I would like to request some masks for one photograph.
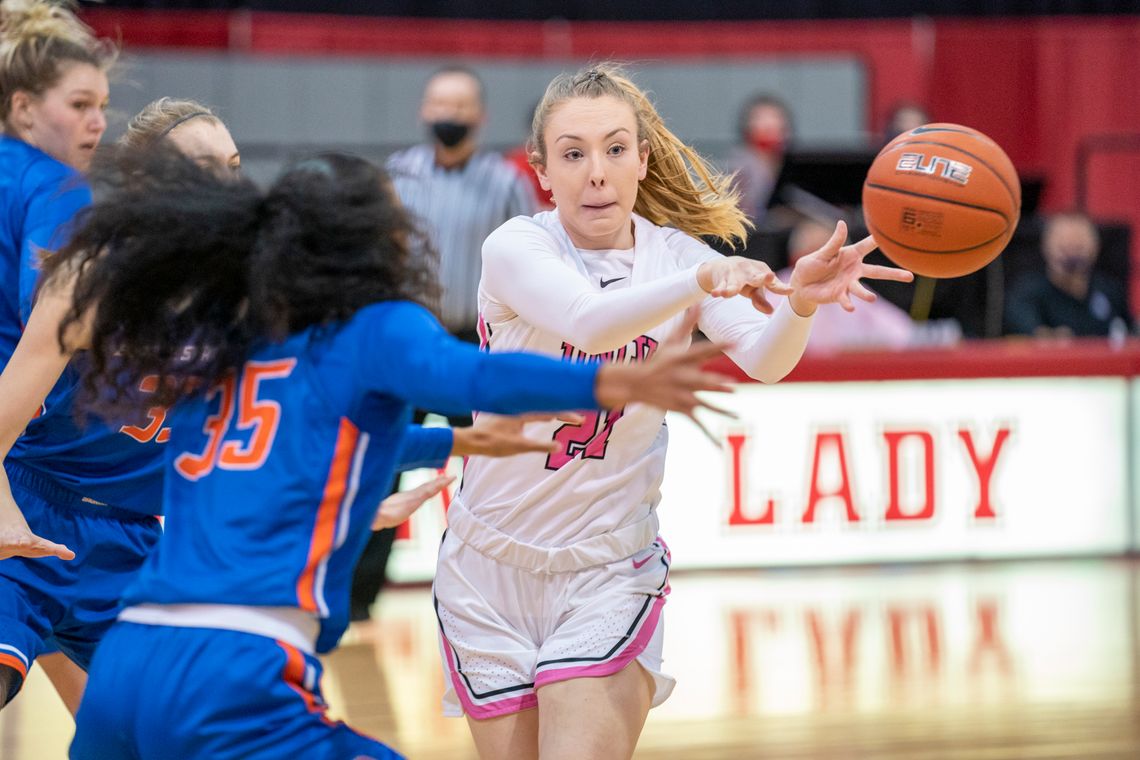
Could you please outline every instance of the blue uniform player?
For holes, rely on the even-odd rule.
[[[161,511],[162,444],[170,434],[162,407],[150,407],[133,423],[108,426],[94,416],[77,426],[74,410],[77,368],[67,368],[69,355],[59,352],[57,328],[67,308],[58,296],[40,299],[29,316],[40,251],[59,246],[62,231],[78,209],[88,204],[91,196],[75,171],[22,141],[0,137],[0,163],[12,168],[3,175],[15,189],[3,195],[15,210],[19,198],[27,198],[25,234],[9,248],[23,248],[23,254],[0,257],[3,266],[19,264],[19,272],[3,279],[14,287],[2,291],[9,309],[3,316],[5,365],[19,339],[19,351],[0,382],[0,454],[6,455],[10,494],[0,489],[0,513],[6,505],[11,513],[0,527],[0,558],[10,553],[22,557],[0,563],[0,599],[8,599],[0,623],[0,664],[7,663],[11,697],[34,659],[42,662],[71,710],[77,709],[85,675],[59,658],[40,658],[57,636],[74,659],[86,667],[92,649],[118,613],[120,594],[159,532],[154,515]],[[131,120],[122,142],[142,149],[161,140],[221,174],[234,173],[241,160],[226,126],[205,106],[193,101],[162,98],[148,105]],[[450,454],[504,454],[547,447],[511,432],[427,430],[411,427],[404,453],[407,467],[439,463]],[[76,558],[71,563],[37,557]],[[27,330],[21,338],[20,327],[27,321]]]
[[[106,127],[107,78],[105,72],[113,55],[69,11],[40,2],[0,5],[3,23],[0,41],[4,54],[0,74],[0,265],[0,367],[9,361],[28,315],[41,253],[60,243],[67,224],[91,197],[80,179]],[[12,554],[70,557],[72,553],[54,542],[37,540],[33,534],[66,535],[69,543],[98,547],[110,541],[127,557],[146,548],[159,535],[155,518],[103,507],[93,502],[117,503],[127,496],[145,499],[125,473],[137,471],[107,446],[118,433],[98,424],[79,432],[70,411],[67,381],[56,388],[10,461],[12,485],[25,514],[21,515],[4,489],[0,489],[0,558]],[[104,566],[97,560],[92,568],[85,553],[70,565],[58,559],[13,559],[0,563],[0,707],[13,697],[36,656],[58,647],[80,662],[90,658],[95,636],[87,632],[111,624],[105,608],[114,602],[122,587],[105,584]],[[83,674],[57,656],[49,673],[70,708],[76,707]],[[82,588],[74,580],[80,569],[92,585]],[[149,495],[157,503],[157,489]]]
[[[362,160],[332,154],[303,162],[286,173],[264,194],[250,183],[224,181],[171,154],[123,152],[106,169],[116,190],[98,202],[69,246],[50,263],[46,291],[50,298],[58,272],[80,271],[64,336],[91,345],[84,388],[106,415],[141,402],[132,392],[137,378],[157,374],[154,401],[172,405],[164,495],[168,532],[126,593],[126,608],[96,655],[71,750],[73,758],[373,758],[393,756],[383,744],[326,719],[316,655],[334,648],[345,627],[352,568],[399,461],[432,456],[431,446],[407,442],[407,423],[414,406],[457,412],[476,409],[500,413],[622,406],[635,400],[690,412],[698,403],[694,390],[725,388],[721,379],[698,368],[715,350],[687,354],[666,346],[643,365],[574,364],[523,354],[488,354],[455,341],[416,301],[433,291],[430,263],[379,170]],[[144,271],[148,285],[145,298],[125,297]],[[189,191],[196,200],[191,210],[171,201]]]

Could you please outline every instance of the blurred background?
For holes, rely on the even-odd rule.
[[[857,210],[863,176],[875,153],[909,119],[962,123],[984,132],[1004,147],[1023,179],[1022,223],[1005,256],[984,272],[931,287],[883,288],[883,295],[918,319],[953,319],[965,337],[996,337],[1011,331],[1003,322],[1003,296],[1024,270],[1039,267],[1042,213],[1080,208],[1102,226],[1099,267],[1125,284],[1129,305],[1140,298],[1132,275],[1133,227],[1140,219],[1140,67],[1136,2],[1062,0],[978,2],[734,2],[694,4],[671,0],[647,5],[628,0],[566,3],[458,2],[111,2],[88,8],[85,17],[99,32],[122,38],[125,54],[112,105],[124,118],[161,93],[195,98],[216,107],[233,132],[249,175],[267,179],[288,156],[334,146],[380,158],[427,138],[418,109],[427,75],[443,64],[469,63],[485,81],[486,117],[481,146],[508,152],[525,141],[531,111],[552,75],[587,61],[613,58],[630,62],[673,129],[726,169],[741,169],[740,150],[766,153],[772,171],[770,196],[752,200],[759,230],[746,251],[777,266],[784,264],[795,216],[768,213],[769,207],[789,205],[824,216],[833,208]],[[749,134],[747,107],[757,96],[769,96],[783,111],[787,129],[777,140]]]
[[[677,571],[667,617],[666,668],[680,677],[673,699],[651,714],[638,756],[690,758],[1140,758],[1140,493],[1140,347],[1133,338],[1140,277],[1140,3],[1106,0],[857,0],[768,2],[419,0],[108,2],[83,7],[85,21],[123,44],[110,140],[142,105],[162,95],[193,98],[213,106],[233,131],[247,175],[264,181],[290,158],[318,150],[345,149],[377,159],[432,139],[420,112],[426,81],[441,65],[468,65],[483,81],[485,119],[477,134],[480,148],[519,158],[533,108],[552,76],[592,60],[625,60],[675,132],[739,179],[756,229],[739,252],[783,269],[841,218],[865,235],[860,206],[862,179],[879,149],[900,131],[928,122],[965,123],[1004,147],[1022,178],[1022,219],[1007,250],[987,268],[960,279],[881,285],[879,303],[836,318],[820,314],[806,358],[785,382],[771,388],[745,382],[727,403],[739,420],[709,420],[717,447],[684,419],[670,419],[672,445],[660,513]],[[416,757],[474,757],[463,723],[437,714],[442,685],[428,590],[447,494],[397,531],[384,592],[329,662],[328,695],[335,713]],[[0,757],[63,758],[71,722],[45,683],[32,678],[25,695],[0,714]]]

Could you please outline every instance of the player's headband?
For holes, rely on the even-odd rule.
[[[203,116],[208,116],[213,117],[214,115],[207,111],[195,111],[177,119],[170,124],[157,135],[155,139],[156,141],[164,138],[174,129],[193,118]]]

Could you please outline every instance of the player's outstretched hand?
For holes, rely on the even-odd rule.
[[[706,341],[685,348],[698,317],[697,309],[692,309],[683,326],[668,340],[662,343],[650,359],[644,362],[629,364],[605,364],[599,369],[595,383],[595,397],[603,408],[619,408],[633,402],[641,402],[663,409],[680,412],[692,418],[696,408],[707,408],[722,414],[730,414],[697,396],[699,391],[732,392],[731,377],[705,370],[704,365],[721,354],[722,348]]]
[[[851,245],[843,245],[847,236],[847,226],[842,220],[837,223],[833,235],[823,247],[803,257],[796,262],[790,281],[793,293],[790,297],[793,308],[800,313],[814,309],[815,305],[837,302],[847,311],[854,311],[852,296],[868,302],[875,301],[876,295],[860,283],[861,278],[907,282],[914,280],[911,272],[898,268],[864,264],[864,258],[878,246],[871,235]]]
[[[382,501],[372,524],[372,530],[375,531],[400,525],[406,520],[427,501],[438,494],[455,480],[455,476],[441,475],[415,488],[393,494]]]
[[[21,513],[17,510],[3,510],[3,516],[0,520],[0,560],[15,557],[37,558],[54,557],[65,560],[74,559],[75,553],[64,545],[58,544],[38,536],[31,531]]]
[[[524,434],[524,425],[529,422],[557,420],[579,425],[584,419],[581,415],[566,413],[557,415],[545,414],[536,414],[512,416],[495,415],[480,412],[471,427],[458,427],[453,430],[454,439],[452,456],[477,456],[502,457],[525,453],[554,453],[559,445],[547,435],[545,440],[530,438]]]
[[[779,280],[767,264],[740,256],[730,256],[704,262],[698,269],[698,282],[704,290],[714,297],[730,297],[741,295],[750,299],[756,309],[766,314],[771,314],[775,307],[767,300],[766,293],[770,292],[786,296],[792,294],[792,288]]]

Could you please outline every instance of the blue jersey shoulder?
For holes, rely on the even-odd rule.
[[[74,409],[76,374],[70,370],[52,390],[42,411],[12,448],[10,458],[89,499],[152,515],[160,511],[161,454],[158,446],[165,427],[153,417],[138,426],[108,426],[95,419],[78,421]],[[90,191],[77,171],[24,142],[0,136],[0,297],[0,369],[8,363],[32,306],[41,253],[63,245],[75,218],[91,201]]]

